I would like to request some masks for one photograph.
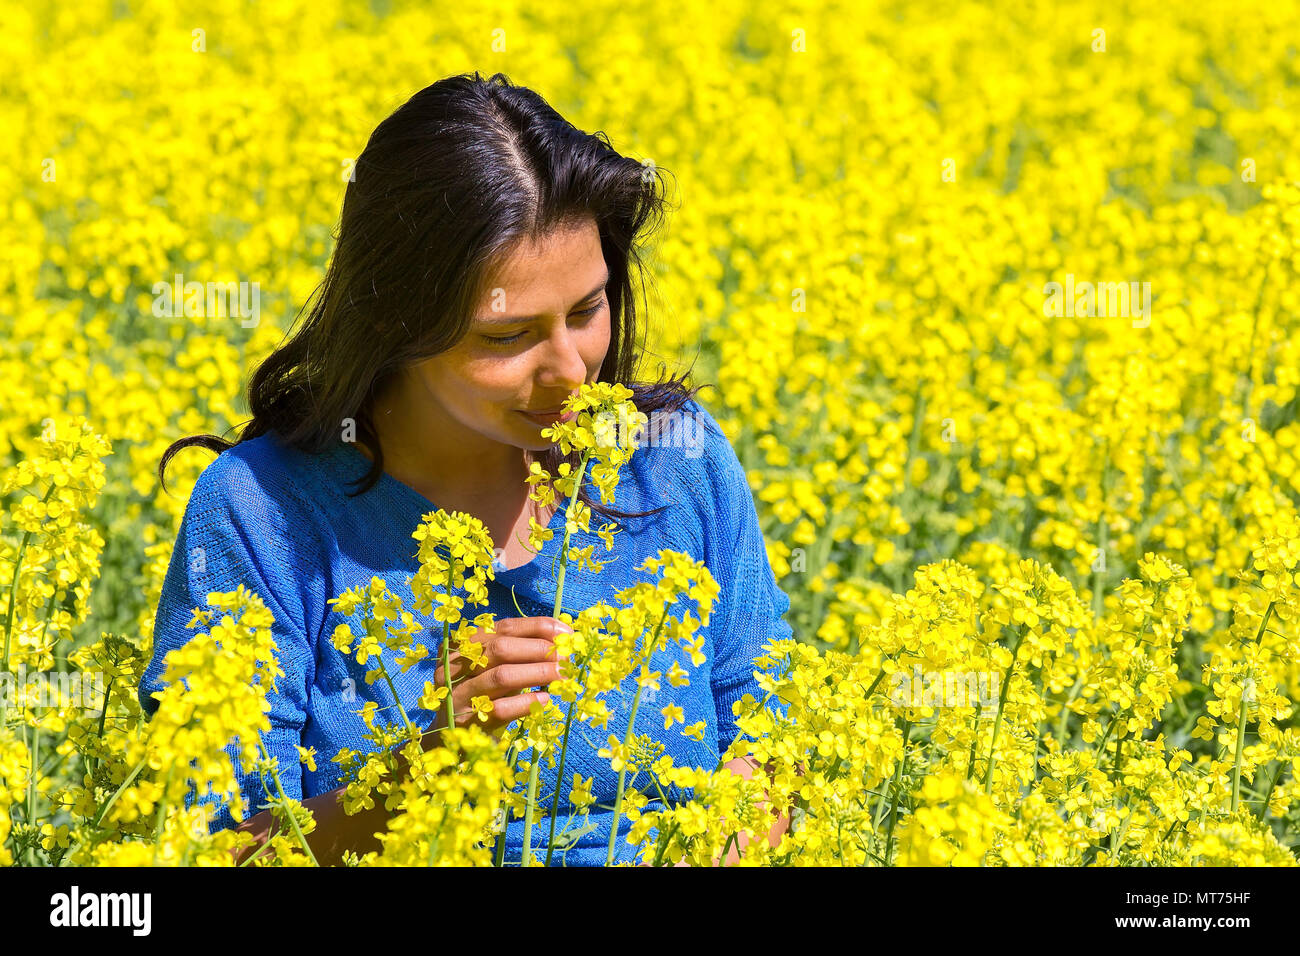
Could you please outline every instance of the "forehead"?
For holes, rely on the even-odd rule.
[[[486,298],[489,303],[500,296],[499,290],[504,290],[512,313],[535,311],[566,310],[593,288],[607,272],[595,219],[590,219],[555,229],[535,241],[521,240],[499,259],[489,274]]]

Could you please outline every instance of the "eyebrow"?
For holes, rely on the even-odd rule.
[[[494,316],[479,317],[476,321],[483,325],[492,326],[519,322],[530,321],[540,317],[536,315],[524,316]],[[588,301],[596,296],[607,287],[611,274],[607,271],[604,279],[588,293],[580,298],[574,305],[578,305]]]

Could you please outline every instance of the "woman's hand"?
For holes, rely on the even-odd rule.
[[[475,722],[492,734],[528,713],[533,702],[544,703],[550,698],[544,691],[528,692],[530,688],[546,685],[559,678],[559,665],[554,640],[559,634],[573,630],[568,625],[552,617],[504,618],[495,622],[493,632],[477,630],[469,638],[482,644],[486,667],[476,667],[454,650],[450,651],[449,661],[453,685],[451,694],[457,727]],[[474,696],[488,696],[494,708],[485,721],[480,721],[470,705]],[[431,732],[446,726],[446,701],[437,708]],[[446,680],[441,661],[434,675],[434,686],[445,687]]]
[[[559,677],[555,637],[571,627],[551,617],[507,618],[495,623],[495,633],[476,631],[471,637],[482,643],[487,666],[477,668],[453,650],[449,656],[453,682],[468,674],[465,680],[453,684],[452,695],[457,727],[478,720],[469,702],[473,696],[484,695],[493,701],[493,711],[481,725],[491,734],[527,713],[533,701],[545,702],[546,692],[520,693],[535,686],[546,685]],[[340,865],[345,849],[360,853],[383,849],[373,833],[386,827],[390,814],[381,803],[351,815],[343,811],[342,796],[347,787],[339,788],[301,801],[314,813],[318,828],[306,838],[321,865]],[[274,822],[268,809],[233,828],[254,835],[256,846],[232,851],[232,859],[238,866],[251,854],[264,852]],[[431,732],[445,726],[445,703],[437,708],[436,720],[424,738],[425,749],[438,745],[438,737]],[[398,751],[399,779],[409,773],[409,765],[404,754]],[[435,672],[435,686],[445,686],[441,662]]]

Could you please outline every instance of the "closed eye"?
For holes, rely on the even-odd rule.
[[[505,347],[515,343],[526,334],[526,330],[509,336],[481,336],[487,343],[496,347]],[[605,304],[604,297],[598,302],[594,306],[573,314],[583,318],[589,318],[595,315]]]
[[[521,338],[525,333],[521,332],[511,336],[503,337],[483,336],[484,341],[493,345],[502,346],[510,344]]]

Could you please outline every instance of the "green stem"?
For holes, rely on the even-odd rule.
[[[565,511],[566,519],[559,556],[559,568],[557,574],[557,587],[552,616],[557,619],[561,610],[571,536],[571,519],[574,513],[591,453],[589,449],[583,455],[574,480],[574,487]],[[529,865],[533,801],[539,769],[538,764],[540,757],[534,746],[530,760],[528,801],[526,806],[523,853],[523,866]],[[556,785],[555,802],[557,809],[560,792],[563,786],[563,755]],[[550,831],[550,839],[554,839],[555,814],[553,810]],[[548,866],[554,848],[548,845],[547,860]],[[568,723],[566,723],[565,746],[567,750]]]
[[[502,807],[503,815],[502,827],[495,844],[493,866],[502,867],[504,863],[505,841],[509,818],[509,806],[504,803]],[[517,755],[517,743],[512,743],[507,753],[507,766],[513,770],[514,762]]]
[[[618,834],[618,826],[621,815],[621,807],[626,778],[627,764],[625,759],[623,766],[620,771],[608,846],[606,866],[612,866]],[[630,748],[633,735],[633,729],[642,689],[639,682],[633,702],[627,730],[625,734],[624,747]]]
[[[622,799],[625,787],[627,765],[625,760],[624,766],[620,769],[607,855],[606,866],[612,865],[618,831],[618,824],[620,819]],[[624,741],[625,748],[630,748],[633,737],[635,719],[643,686],[638,679],[637,691],[634,697]],[[653,653],[667,616],[669,608],[665,606],[663,615],[646,645],[646,662]],[[638,646],[633,654],[634,670],[641,651],[638,637]],[[720,770],[724,762],[720,757],[718,768]]]
[[[548,838],[548,847],[545,865],[549,867],[553,855],[556,822],[558,818],[560,797],[564,783],[564,777],[565,763],[574,713],[574,705],[570,705],[567,717],[559,755],[559,761],[557,773],[557,783],[552,805],[550,831]],[[580,683],[585,676],[587,669],[585,666],[579,676]]]
[[[885,675],[885,669],[882,667],[867,689],[864,695],[864,700],[869,699],[872,695]]]
[[[571,538],[570,521],[574,513],[591,454],[589,450],[583,454],[575,479],[574,488],[567,505],[565,528],[559,555],[560,563],[557,578],[557,591],[552,616],[557,618],[561,610],[565,579],[568,562],[568,551]]]
[[[429,851],[427,857],[427,866],[431,867],[435,865],[435,861],[439,858],[439,853],[441,842],[441,834],[445,827],[449,815],[445,811],[429,846]]]
[[[1244,692],[1239,707],[1237,734],[1235,752],[1230,811],[1235,813],[1238,809],[1240,785],[1240,769],[1244,746],[1246,711],[1246,703]]]
[[[722,853],[718,864],[721,868],[727,866],[727,856],[733,843],[736,843],[739,831],[731,833],[724,845]]]
[[[36,778],[39,771],[39,763],[38,758],[41,735],[41,728],[38,723],[34,728],[33,744],[30,754],[30,766],[28,778],[28,797],[27,820],[30,825],[36,826],[35,816],[36,800]]]
[[[0,673],[8,672],[13,619],[17,601],[17,591],[23,557],[33,532],[27,530],[22,538],[15,562],[15,566],[10,588],[8,607],[6,616],[3,655],[0,659]],[[52,483],[42,500],[43,504],[47,502],[57,486]]]
[[[1116,713],[1111,719],[1096,747],[1098,764],[1100,765],[1104,756],[1104,749],[1111,733],[1117,724],[1121,713]]]
[[[536,753],[536,748],[534,745],[534,757],[530,762],[528,786],[526,800],[521,866],[528,867],[532,864],[531,843],[531,833],[535,798],[538,780],[540,759]]]
[[[1122,768],[1123,760],[1125,738],[1121,735],[1117,740],[1117,751],[1115,760],[1112,769],[1112,775],[1116,777],[1116,782],[1119,783],[1119,775]],[[1125,709],[1122,714],[1127,714],[1129,710]],[[1141,737],[1141,731],[1137,736]]]
[[[46,612],[41,625],[41,639],[44,640],[48,635],[50,621],[54,609],[57,602],[55,597],[52,595],[46,607]],[[59,673],[66,672],[67,666],[66,659],[60,657],[57,647],[52,657],[54,656],[55,668]],[[57,637],[54,643],[57,643]]]
[[[884,857],[887,861],[892,858],[893,838],[897,815],[897,811],[901,788],[901,778],[905,768],[907,756],[906,750],[911,726],[909,719],[904,716],[902,731],[902,743],[903,747],[899,762],[896,768],[886,838],[886,847]]]
[[[146,757],[135,766],[119,787],[105,802],[98,810],[95,817],[94,826],[99,827],[108,811],[121,794],[126,790],[145,767],[148,758]]]
[[[452,681],[450,675],[449,645],[450,639],[450,621],[444,621],[444,630],[442,650],[444,677],[447,693],[445,701],[446,719],[448,729],[454,728],[454,707],[452,697]],[[450,597],[452,586],[452,571],[454,571],[454,559],[450,569],[447,588]]]
[[[117,675],[114,675],[109,681],[105,693],[102,705],[97,731],[97,738],[102,749],[104,731],[111,693]],[[94,769],[97,764],[92,765],[90,760],[85,761],[87,773],[93,775]]]
[[[164,827],[169,798],[168,793],[175,769],[174,763],[168,769],[159,806],[158,814],[153,836],[153,861],[156,865],[158,848]]]
[[[994,725],[985,779],[985,788],[986,794],[991,795],[997,742],[1000,735],[1001,721],[1015,666],[1017,652],[1028,630],[1028,624],[1022,624],[1020,632],[1011,651],[1012,658],[1004,678]]]
[[[977,708],[973,716],[974,720],[974,724],[973,733],[968,756],[968,767],[965,779],[969,780],[972,778],[974,770],[978,737],[979,709]]]
[[[676,832],[680,827],[680,823],[674,822],[665,835],[661,834],[655,857],[652,865],[657,867],[661,864],[663,856],[667,848]]]
[[[303,833],[289,804],[289,799],[284,790],[278,772],[271,770],[271,777],[275,784],[280,800],[281,806],[295,834],[305,853],[314,866],[320,866]],[[259,739],[259,745],[262,749],[263,760],[269,760],[269,755],[264,746]]]
[[[1234,813],[1238,810],[1240,787],[1241,764],[1244,748],[1245,728],[1247,712],[1247,704],[1244,687],[1239,708],[1237,734],[1233,772],[1230,810]],[[1270,602],[1267,608],[1255,637],[1255,644],[1260,641],[1268,623],[1274,607],[1274,602]]]
[[[380,670],[381,675],[394,697],[399,713],[408,732],[412,734],[416,734],[416,729],[410,720],[405,710],[400,701],[400,697],[393,683],[381,658],[379,658]],[[418,736],[423,737],[420,733]]]
[[[1259,809],[1259,816],[1262,821],[1267,818],[1269,811],[1269,803],[1272,793],[1285,770],[1286,764],[1284,761],[1279,761],[1276,773],[1273,774],[1267,790],[1264,792]],[[1265,773],[1267,776],[1267,769]]]
[[[1063,750],[1065,746],[1065,736],[1068,726],[1068,720],[1070,712],[1068,706],[1075,698],[1081,688],[1083,678],[1081,673],[1077,678],[1073,687],[1062,704],[1060,718],[1058,724],[1056,736]]]

